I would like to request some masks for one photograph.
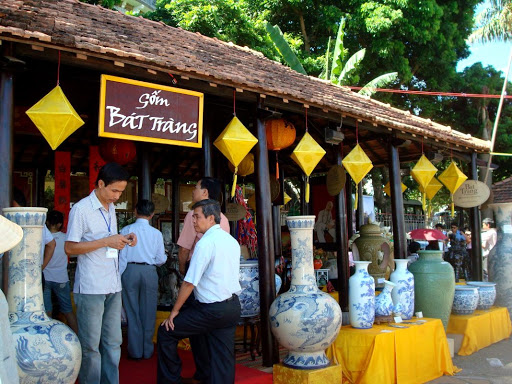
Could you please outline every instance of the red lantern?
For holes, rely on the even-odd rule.
[[[100,154],[103,159],[108,162],[115,162],[121,165],[125,165],[136,157],[136,148],[135,144],[131,141],[127,140],[115,139],[106,139],[101,141],[100,148]]]
[[[272,119],[265,122],[267,142],[267,149],[276,151],[276,178],[279,179],[278,151],[288,147],[294,143],[296,136],[296,132],[295,128],[293,124],[283,119]]]

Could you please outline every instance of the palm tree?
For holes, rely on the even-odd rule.
[[[366,50],[364,48],[355,53],[344,63],[344,58],[347,52],[343,43],[345,21],[342,17],[337,34],[332,61],[329,59],[331,40],[329,39],[324,62],[324,68],[322,72],[319,76],[322,79],[329,80],[334,84],[341,86],[347,84],[350,75],[357,69],[358,65],[364,58]],[[272,26],[266,23],[266,29],[271,39],[279,52],[287,64],[293,69],[303,74],[308,75],[299,60],[285,39],[280,29],[277,25]],[[398,75],[397,72],[391,72],[377,77],[365,85],[358,93],[366,96],[370,96],[376,92],[376,88],[382,87],[396,80]]]
[[[481,41],[479,42],[500,41],[508,41],[512,40],[512,0],[489,0],[489,7],[485,9],[476,16],[475,23],[478,27],[469,37],[469,42]]]

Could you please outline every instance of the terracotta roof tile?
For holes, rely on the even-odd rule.
[[[493,203],[512,203],[512,177],[508,178],[503,180],[492,185]]]
[[[253,92],[281,97],[301,103],[324,108],[411,133],[450,142],[485,152],[490,150],[490,142],[474,138],[441,125],[352,92],[347,88],[341,88],[316,78],[305,76],[266,58],[259,52],[198,34],[139,17],[125,15],[119,12],[73,0],[0,0],[0,38],[11,38],[31,45],[39,41],[53,44],[61,49],[78,49],[87,52],[101,53],[111,58],[120,57],[137,65],[143,64],[160,67],[167,72],[177,72],[204,80],[222,82],[229,86],[237,86]]]

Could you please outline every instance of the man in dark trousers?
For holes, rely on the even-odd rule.
[[[209,199],[197,202],[194,206],[193,220],[196,231],[204,234],[197,244],[188,270],[174,306],[169,317],[159,326],[157,343],[158,357],[157,380],[159,384],[182,383],[181,372],[181,361],[176,350],[179,340],[198,334],[206,334],[210,357],[210,374],[209,383],[218,384],[227,384],[234,383],[235,369],[234,341],[236,325],[240,315],[240,305],[238,295],[241,289],[238,279],[240,260],[240,247],[237,241],[220,227],[220,205],[217,201]],[[193,291],[196,299],[193,303],[182,310],[183,305]]]

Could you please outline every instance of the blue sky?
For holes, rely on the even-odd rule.
[[[495,69],[505,72],[508,62],[508,60],[512,46],[512,42],[494,42],[492,43],[478,43],[470,44],[471,54],[468,58],[460,61],[457,65],[457,71],[461,71],[466,67],[478,62],[482,63],[484,67],[491,64]]]

